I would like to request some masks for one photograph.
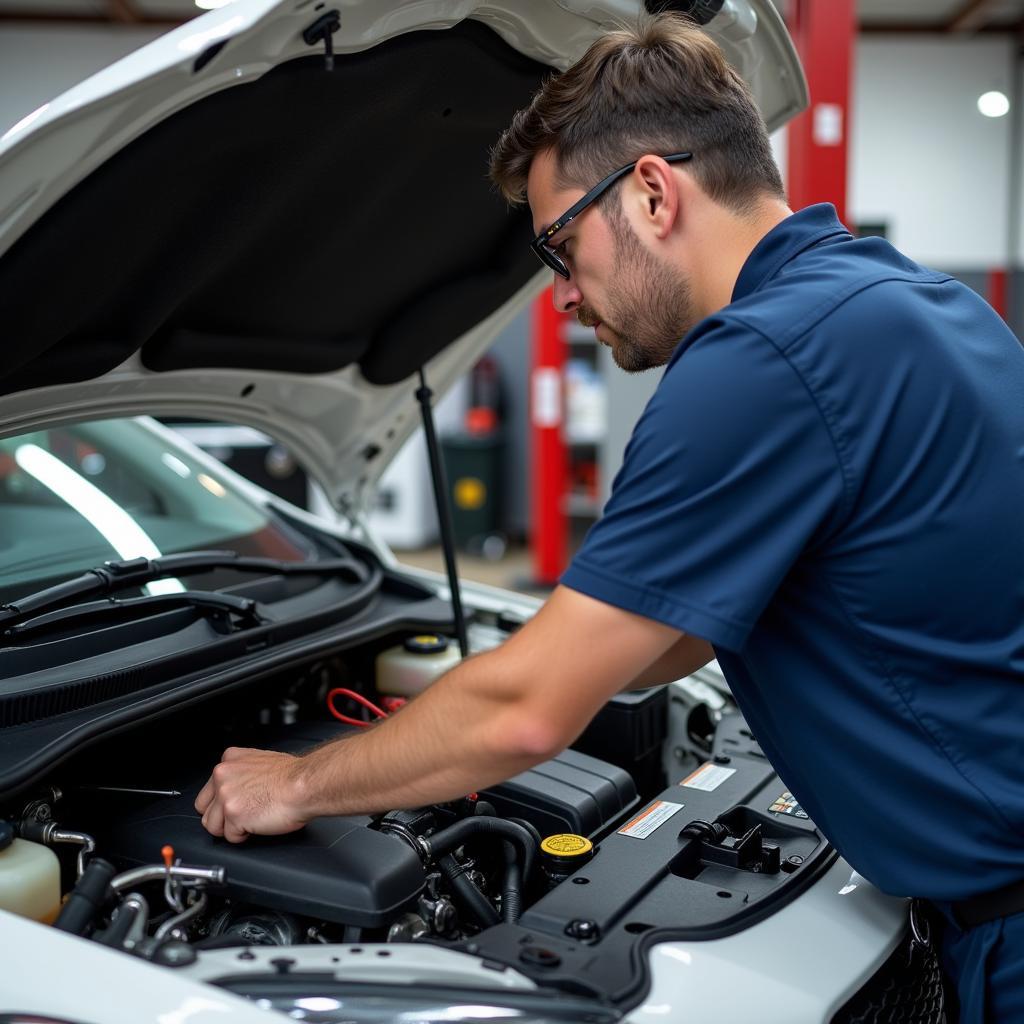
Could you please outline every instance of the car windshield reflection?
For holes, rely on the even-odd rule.
[[[287,561],[303,561],[313,554],[309,545],[234,488],[230,479],[163,430],[145,420],[120,419],[76,424],[0,439],[0,601],[6,602],[111,559],[152,558],[187,550],[216,548]],[[148,583],[143,589],[149,594],[180,592],[185,587],[179,579],[166,579]]]

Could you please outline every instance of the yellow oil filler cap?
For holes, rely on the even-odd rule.
[[[542,841],[541,848],[543,853],[558,857],[575,858],[592,853],[594,844],[588,839],[579,835],[568,833],[551,835]]]
[[[570,833],[562,833],[549,836],[541,842],[542,867],[553,884],[562,881],[585,864],[592,858],[594,851],[593,843],[586,837]]]

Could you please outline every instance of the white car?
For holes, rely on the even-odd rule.
[[[365,524],[377,477],[419,421],[417,371],[442,392],[546,282],[528,250],[529,213],[508,210],[486,182],[487,148],[549,70],[567,67],[605,27],[638,12],[632,0],[239,0],[171,32],[27,117],[0,144],[0,571],[0,1021],[229,1024],[289,1017],[306,1021],[769,1022],[941,1021],[932,979],[906,958],[906,907],[850,871],[765,761],[713,666],[686,681],[612,700],[572,750],[530,772],[450,805],[317,821],[295,834],[233,846],[206,834],[191,803],[222,749],[231,743],[298,751],[361,726],[374,705],[413,691],[456,657],[456,637],[477,650],[498,644],[536,609],[516,594],[464,583],[460,617],[445,579],[401,567]],[[682,2],[724,46],[774,129],[807,104],[802,70],[769,0]],[[240,478],[148,416],[243,422],[285,443],[322,486],[340,515],[330,522],[288,505]]]

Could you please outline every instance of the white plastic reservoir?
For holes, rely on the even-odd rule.
[[[43,923],[53,923],[60,909],[60,867],[56,854],[47,846],[21,839],[13,839],[10,845],[0,851],[0,908]]]
[[[407,638],[404,643],[390,648],[380,653],[376,660],[376,685],[379,692],[385,695],[412,697],[426,689],[429,685],[460,662],[461,656],[457,645],[445,637],[437,634],[423,634]]]

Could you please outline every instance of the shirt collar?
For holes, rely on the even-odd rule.
[[[807,249],[833,236],[847,240],[853,237],[838,219],[833,204],[823,203],[810,206],[787,217],[768,232],[756,245],[745,262],[736,281],[731,300],[735,302],[756,291],[777,274],[785,264]]]

